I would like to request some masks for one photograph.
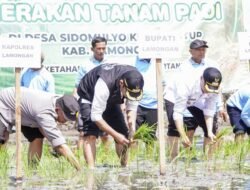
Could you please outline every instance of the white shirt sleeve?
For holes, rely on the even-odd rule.
[[[183,117],[183,113],[186,109],[187,107],[187,103],[189,95],[190,88],[189,90],[188,85],[184,84],[184,82],[180,80],[177,80],[175,84],[175,98],[174,111],[173,116],[174,120],[182,119]]]
[[[204,115],[207,116],[213,117],[216,111],[216,104],[218,100],[219,97],[218,96],[220,95],[216,94],[211,94],[209,98],[205,100],[205,106],[203,110]]]
[[[99,78],[96,83],[95,87],[94,88],[94,94],[91,111],[91,120],[94,122],[102,119],[102,115],[106,108],[108,98],[109,98],[110,93],[108,88],[106,84],[103,80],[104,79]]]

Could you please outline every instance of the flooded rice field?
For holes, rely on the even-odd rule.
[[[183,162],[178,162],[178,166],[174,167],[167,164],[167,171],[165,176],[160,176],[158,166],[144,160],[141,162],[139,167],[135,164],[133,164],[127,168],[122,168],[111,166],[101,166],[97,167],[93,170],[83,170],[81,174],[76,173],[70,178],[60,179],[60,176],[54,179],[39,178],[35,175],[24,179],[22,184],[16,184],[15,180],[10,180],[7,186],[2,186],[1,189],[45,189],[101,189],[106,189],[125,190],[129,189],[133,190],[160,189],[200,189],[204,190],[215,189],[250,189],[250,177],[247,173],[243,174],[240,170],[234,169],[219,168],[220,162],[218,164],[218,168],[212,167],[208,167],[209,163],[200,162],[192,163],[188,166]]]
[[[17,183],[14,179],[15,173],[15,153],[14,144],[11,144],[5,160],[1,159],[0,162],[5,162],[6,168],[0,163],[0,189],[14,190],[19,189],[45,190],[50,189],[84,189],[89,190],[93,189],[120,190],[142,190],[157,189],[161,190],[176,189],[195,189],[199,190],[236,189],[250,189],[250,165],[249,142],[244,146],[237,147],[232,143],[221,145],[223,148],[219,149],[211,159],[206,159],[202,152],[202,138],[198,136],[195,143],[196,147],[192,154],[186,153],[182,149],[181,156],[174,162],[170,162],[167,158],[166,165],[166,175],[160,175],[159,168],[159,148],[156,144],[152,149],[148,150],[143,143],[140,144],[130,152],[130,159],[128,167],[124,168],[119,166],[119,161],[113,149],[114,149],[112,144],[109,151],[101,149],[97,154],[97,166],[93,169],[88,169],[85,164],[82,152],[77,152],[78,156],[82,163],[83,167],[82,172],[76,172],[64,159],[51,156],[49,146],[45,147],[44,154],[39,167],[35,169],[31,169],[27,167],[26,158],[27,148],[25,144],[23,154],[23,167],[24,177],[21,183]],[[67,134],[73,142],[69,142],[74,147],[75,136],[70,136],[73,134]]]

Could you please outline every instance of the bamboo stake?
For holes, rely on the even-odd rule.
[[[21,116],[20,97],[21,96],[20,93],[21,90],[20,85],[20,78],[21,68],[15,68],[15,106],[15,116],[16,122],[15,120],[16,132],[16,180],[22,180],[22,170],[21,153],[22,146],[21,141]]]
[[[250,60],[248,60],[248,70],[250,73]]]
[[[157,105],[158,109],[158,127],[159,137],[160,155],[160,173],[161,175],[165,175],[166,173],[166,166],[165,147],[165,137],[164,126],[164,122],[163,99],[163,95],[162,76],[162,70],[161,59],[156,59],[156,72],[157,90],[157,99],[158,101]]]

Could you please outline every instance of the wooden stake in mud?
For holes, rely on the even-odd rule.
[[[145,31],[141,31],[138,35],[138,48],[139,58],[143,59],[154,58],[156,59],[156,71],[157,93],[157,98],[158,104],[157,102],[158,112],[158,125],[160,152],[160,175],[166,175],[166,165],[165,142],[164,122],[163,101],[162,70],[162,58],[173,60],[181,56],[182,50],[183,45],[182,44],[184,40],[182,38],[183,34],[181,34],[177,31],[169,32],[167,28],[157,27]]]
[[[250,73],[250,60],[248,60],[248,70]]]
[[[21,141],[21,105],[20,107],[21,101],[21,95],[20,78],[21,68],[29,68],[27,67],[36,68],[41,68],[41,41],[38,39],[29,39],[29,40],[22,38],[9,38],[1,37],[0,43],[1,51],[0,58],[1,62],[0,67],[10,67],[15,68],[15,115],[16,137],[16,182],[22,182],[22,173],[21,150],[22,146]],[[27,47],[29,48],[22,48]]]
[[[160,155],[160,173],[161,175],[165,175],[166,171],[166,165],[165,142],[165,133],[164,126],[164,122],[163,99],[163,95],[162,76],[162,72],[161,59],[157,58],[156,61],[156,72],[157,90],[157,97],[158,101],[157,105],[158,109],[158,127],[159,137]]]
[[[21,141],[21,111],[20,102],[21,97],[20,92],[20,78],[21,68],[15,68],[15,89],[15,109],[16,113],[15,115],[16,137],[16,180],[22,180],[22,170],[21,153],[22,146]]]

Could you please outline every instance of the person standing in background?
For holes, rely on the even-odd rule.
[[[32,68],[24,69],[21,75],[21,86],[35,90],[44,91],[44,92],[55,93],[55,82],[53,77],[51,73],[48,71],[46,69],[43,65],[43,64],[45,57],[43,53],[41,53],[41,67],[39,68]],[[32,143],[29,144],[29,151],[32,152],[38,148],[36,147],[42,147],[43,145],[43,138],[35,138]],[[30,128],[30,131],[35,134],[41,134],[37,136],[39,137],[40,136],[42,137],[43,136],[39,130],[38,128]],[[39,155],[41,154],[40,152]]]
[[[78,98],[77,92],[77,88],[80,82],[80,81],[89,71],[97,66],[106,62],[106,60],[104,57],[106,49],[107,44],[107,40],[103,37],[96,36],[98,37],[94,37],[91,42],[91,50],[93,53],[93,54],[89,59],[88,61],[83,63],[80,67],[77,73],[75,81],[75,86],[73,91],[73,95],[77,98]],[[108,146],[109,144],[109,137],[106,133],[102,132],[100,132],[102,143],[103,141],[104,146]],[[78,149],[81,149],[83,146],[83,135],[81,131],[79,134],[79,138],[77,144]],[[77,128],[78,130],[82,128],[83,126],[82,122],[79,115],[77,125]]]
[[[156,81],[156,77],[155,64],[154,64],[152,59],[141,59],[138,57],[136,57],[136,61],[135,66],[142,75],[144,79],[143,97],[142,98],[139,102],[139,107],[138,105],[137,111],[136,128],[138,129],[141,125],[145,123],[146,124],[150,127],[152,127],[156,130],[150,135],[154,138],[156,138],[156,132],[157,126],[156,128],[157,120],[157,102]]]
[[[21,78],[21,86],[29,88],[36,90],[39,90],[52,93],[55,93],[55,83],[54,78],[50,72],[46,70],[47,69],[43,66],[44,58],[45,60],[44,55],[45,54],[41,53],[41,67],[39,68],[31,68],[25,69],[22,71]]]
[[[83,63],[80,67],[77,73],[75,81],[75,87],[73,91],[73,95],[77,97],[77,89],[81,79],[85,76],[86,73],[97,66],[106,62],[106,60],[104,57],[106,49],[107,44],[107,40],[103,37],[96,36],[98,37],[94,37],[91,42],[91,50],[93,53],[93,54],[89,59],[88,61]]]

